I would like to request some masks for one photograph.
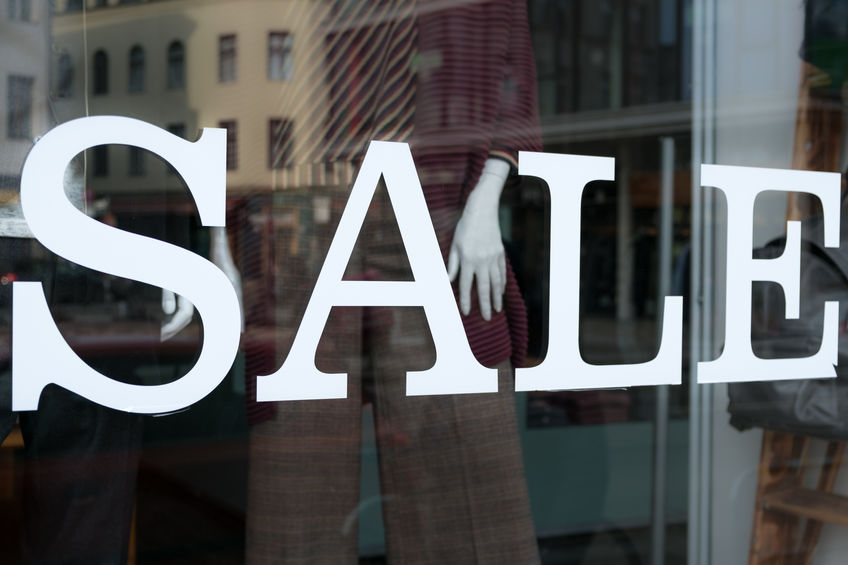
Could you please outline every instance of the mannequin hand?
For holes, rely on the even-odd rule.
[[[213,227],[211,230],[211,244],[210,255],[211,261],[223,271],[230,281],[236,292],[240,308],[241,316],[241,331],[244,332],[245,327],[243,297],[242,280],[234,261],[227,236],[225,227]]]
[[[192,303],[182,296],[178,296],[169,290],[163,289],[163,293],[162,306],[165,313],[171,315],[171,318],[163,324],[160,330],[160,338],[163,342],[169,340],[187,326],[188,326],[192,319],[194,311]]]
[[[500,159],[488,159],[478,182],[468,199],[456,227],[448,258],[448,274],[452,282],[459,273],[459,300],[461,312],[468,316],[471,308],[471,283],[476,277],[481,316],[487,321],[491,319],[492,307],[499,312],[502,308],[502,301],[506,283],[506,265],[498,218],[498,208],[500,195],[509,172],[509,165]]]

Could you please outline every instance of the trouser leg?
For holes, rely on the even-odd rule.
[[[429,368],[435,359],[423,309],[395,309],[396,323],[391,331],[373,339],[373,358],[377,396],[376,415],[388,556],[391,563],[415,564],[436,563],[536,564],[539,559],[526,485],[515,411],[513,373],[508,361],[498,365],[500,393],[409,397],[405,392],[405,371]]]
[[[21,413],[21,421],[27,454],[24,488],[22,563],[36,565],[122,565],[126,563],[130,536],[141,442],[143,417],[98,406],[67,391],[52,386],[43,390],[38,412]]]
[[[335,311],[328,324],[329,332],[343,326],[347,335],[323,341],[318,353],[319,368],[327,372],[346,372],[350,374],[347,399],[278,402],[275,419],[253,426],[250,434],[247,528],[247,564],[353,564],[357,562],[358,522],[356,513],[359,501],[361,414],[360,388],[357,368],[359,353],[358,316],[355,324],[333,322]],[[349,318],[354,314],[349,311],[345,314]]]

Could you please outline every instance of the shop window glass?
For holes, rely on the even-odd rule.
[[[211,174],[229,173],[217,212],[226,211],[226,226],[211,228],[173,166],[129,145],[91,147],[68,165],[65,189],[76,208],[129,236],[144,235],[205,258],[225,273],[242,302],[241,348],[229,374],[206,397],[178,413],[143,415],[108,409],[54,385],[45,389],[38,411],[0,411],[0,435],[20,421],[26,445],[0,450],[0,479],[0,505],[12,527],[0,532],[0,561],[50,563],[249,562],[290,549],[318,562],[405,563],[418,559],[452,563],[647,563],[665,556],[667,565],[683,564],[687,541],[702,530],[690,521],[687,491],[712,460],[688,458],[697,421],[689,415],[693,379],[684,354],[682,386],[514,392],[514,369],[539,365],[553,348],[571,347],[591,366],[649,361],[659,347],[664,297],[683,295],[689,306],[703,299],[689,294],[689,265],[708,266],[712,258],[692,256],[696,229],[693,185],[695,145],[715,145],[721,161],[774,167],[793,144],[785,134],[750,138],[758,127],[770,132],[777,120],[791,129],[798,97],[799,14],[818,0],[727,2],[680,0],[315,0],[214,2],[174,0],[32,0],[32,22],[0,34],[0,53],[34,79],[8,114],[21,141],[0,152],[0,213],[13,208],[27,149],[50,125],[89,115],[131,116],[194,142],[203,128],[219,126],[227,132]],[[188,303],[177,293],[213,289],[214,277],[191,280],[189,256],[124,254],[122,258],[173,286],[108,274],[54,256],[33,239],[0,237],[0,390],[10,390],[11,279],[41,281],[48,307],[70,347],[92,368],[121,383],[148,387],[180,381],[194,367],[204,340],[215,333],[215,306]],[[372,283],[413,281],[413,251],[429,233],[448,258],[467,205],[493,186],[488,229],[468,229],[500,251],[489,279],[507,271],[500,313],[494,305],[486,322],[478,288],[482,274],[460,269],[455,288],[469,282],[472,310],[458,321],[453,343],[472,348],[479,367],[497,367],[498,393],[407,397],[406,374],[432,368],[440,319],[417,307],[333,307],[315,324],[305,314],[343,216],[353,210],[351,192],[371,140],[409,142],[423,197],[423,230],[402,238],[396,175],[374,182],[363,225],[351,247],[338,297]],[[589,182],[580,203],[581,237],[551,242],[553,197],[543,181],[518,173],[518,151],[615,157],[614,180]],[[327,374],[347,373],[347,399],[274,402],[255,399],[290,358],[302,328],[314,330],[307,364]],[[548,273],[565,245],[573,245],[581,280],[568,313],[549,311],[558,291]],[[725,529],[719,563],[737,565],[747,556],[736,502],[710,514]],[[708,493],[718,498],[753,485],[759,445],[743,439],[733,451],[741,471]],[[705,87],[688,69],[724,57],[734,66],[712,77],[700,107],[688,102],[686,89]],[[579,331],[579,344],[549,343],[550,325],[559,315]],[[716,4],[727,33],[706,42],[702,13]],[[715,102],[721,130],[693,132],[691,124]],[[826,108],[842,113],[840,79],[831,77]],[[720,95],[734,87],[749,105],[728,109]],[[84,251],[121,253],[107,234]],[[0,0],[3,10],[19,19],[24,0]],[[773,72],[793,87],[772,97]],[[772,58],[771,36],[783,37],[783,56]],[[405,293],[404,285],[386,284],[386,301]],[[720,457],[734,432],[709,445]],[[707,325],[701,317],[683,334],[691,337]],[[691,51],[697,44],[716,47],[698,59]],[[127,393],[126,404],[136,406],[145,394]],[[716,460],[713,469],[730,469],[732,458]],[[812,121],[813,156],[821,139]],[[820,74],[802,74],[821,90]],[[448,315],[458,305],[448,290]],[[720,276],[708,279],[721,294]],[[580,171],[562,170],[564,182]]]

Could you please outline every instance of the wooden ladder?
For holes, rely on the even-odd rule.
[[[832,492],[845,449],[845,441],[829,441],[820,464],[821,470],[815,488],[804,487],[804,474],[811,466],[808,457],[810,437],[765,430],[759,468],[749,560],[749,565],[808,565],[812,563],[813,554],[824,522],[848,526],[848,498]]]

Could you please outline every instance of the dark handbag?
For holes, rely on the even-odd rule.
[[[804,222],[801,267],[801,307],[799,320],[785,319],[785,303],[782,289],[775,283],[758,282],[753,285],[752,308],[752,346],[755,354],[762,358],[803,357],[815,354],[820,348],[825,301],[838,301],[840,325],[837,377],[833,379],[815,379],[735,383],[729,385],[731,425],[739,429],[759,427],[792,433],[835,439],[848,439],[848,341],[844,331],[848,309],[848,230],[843,226],[840,249],[823,247],[821,217]],[[783,253],[785,241],[780,238],[753,252],[756,258],[776,258]]]

